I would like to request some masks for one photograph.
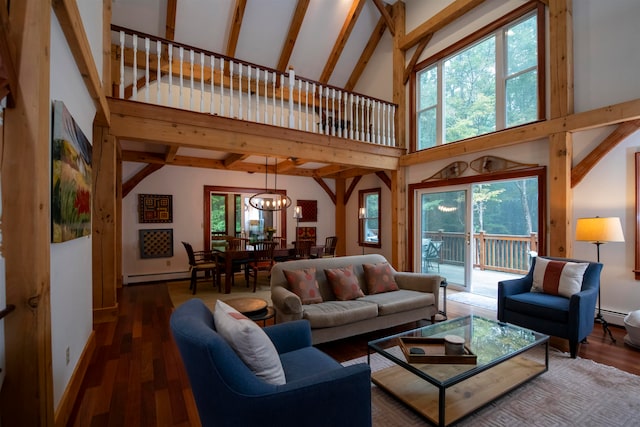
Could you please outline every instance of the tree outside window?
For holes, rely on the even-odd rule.
[[[359,208],[364,210],[364,218],[359,218],[360,225],[359,228],[359,242],[360,246],[374,247],[381,248],[380,229],[380,204],[381,188],[374,188],[376,189],[359,190]]]

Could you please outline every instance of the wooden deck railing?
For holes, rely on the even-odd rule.
[[[292,68],[286,73],[182,44],[112,25],[112,50],[115,54],[114,81],[119,82],[112,90],[114,97],[149,103],[298,130],[323,134],[386,146],[396,146],[395,129],[395,113],[397,105],[297,76]]]
[[[494,235],[481,232],[473,234],[474,256],[473,266],[482,270],[490,270],[514,273],[525,273],[529,271],[531,252],[538,252],[538,233],[532,233],[528,236],[516,235]],[[423,234],[423,238],[442,241],[440,256],[442,263],[461,265],[465,262],[466,238],[464,233],[433,232],[427,232]]]

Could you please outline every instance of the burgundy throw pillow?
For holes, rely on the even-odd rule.
[[[315,277],[316,271],[315,267],[311,267],[306,269],[290,271],[288,270],[282,270],[291,289],[301,300],[303,304],[311,304],[323,302],[322,296],[320,294],[318,283]]]
[[[363,264],[363,269],[367,287],[367,294],[374,294],[395,291],[399,289],[397,284],[394,279],[393,272],[389,263],[385,262],[384,263],[368,264]]]
[[[343,301],[352,300],[364,296],[364,294],[360,288],[357,278],[353,270],[353,265],[348,266],[343,268],[329,269],[324,270],[328,280],[332,287],[334,293],[337,299]]]

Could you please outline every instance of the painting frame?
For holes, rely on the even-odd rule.
[[[173,229],[138,229],[139,239],[140,259],[161,258],[169,258],[173,257]]]
[[[59,243],[91,235],[92,204],[92,146],[62,101],[53,101],[53,116],[51,156],[52,166],[51,211],[51,242]]]

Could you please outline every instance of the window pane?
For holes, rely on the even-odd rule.
[[[418,116],[418,136],[417,140],[418,142],[417,150],[420,150],[436,146],[436,108],[432,108],[427,110],[420,112]]]
[[[422,110],[437,104],[437,68],[434,66],[420,73],[419,78],[419,99],[418,110]]]
[[[507,75],[511,75],[520,71],[537,66],[537,20],[535,15],[530,18],[508,29],[507,30]]]
[[[535,70],[517,76],[506,81],[506,126],[509,127],[531,122],[536,120],[538,108],[537,101],[537,73]]]
[[[211,204],[210,221],[211,219],[211,233],[226,233],[226,195],[221,195],[211,194],[210,198]]]
[[[444,62],[444,88],[445,142],[451,142],[491,132],[496,129],[495,74],[495,37],[491,37],[463,51]]]

